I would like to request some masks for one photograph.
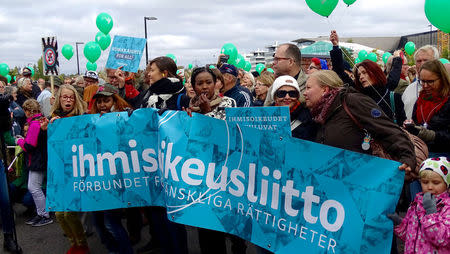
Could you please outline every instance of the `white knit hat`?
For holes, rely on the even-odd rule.
[[[449,175],[450,167],[450,163],[447,157],[437,157],[435,158],[429,158],[424,161],[421,165],[419,172],[426,170],[430,170],[435,172],[441,176],[448,187],[450,182],[450,173]]]
[[[281,87],[284,86],[290,86],[294,88],[300,93],[300,89],[298,84],[296,80],[292,77],[288,75],[284,75],[277,78],[275,80],[272,86],[271,95],[273,99],[275,96],[276,91]]]

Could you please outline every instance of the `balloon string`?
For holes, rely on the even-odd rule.
[[[327,19],[326,19],[328,23],[331,28],[331,30],[336,30],[334,25],[329,16]]]

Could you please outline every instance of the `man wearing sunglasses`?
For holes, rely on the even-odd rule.
[[[300,89],[296,80],[292,77],[288,75],[284,75],[277,78],[274,82],[272,86],[273,89],[271,93],[272,97],[274,98],[275,106],[288,106],[290,111],[291,126],[292,136],[296,138],[304,139],[312,141],[316,135],[316,125],[312,119],[311,115],[309,111],[306,107],[302,106],[299,100],[300,96]]]
[[[273,59],[273,69],[275,73],[275,77],[279,77],[284,75],[288,75],[292,77],[296,80],[300,90],[300,94],[302,94],[305,88],[307,76],[302,70],[301,65],[302,59],[300,50],[295,44],[286,43],[279,46],[275,52]],[[273,104],[273,97],[267,96],[264,106],[268,106]],[[268,95],[270,95],[273,90],[269,88]]]

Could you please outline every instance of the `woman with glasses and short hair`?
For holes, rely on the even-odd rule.
[[[311,115],[309,111],[305,106],[301,104],[299,100],[300,96],[300,89],[298,84],[296,80],[292,77],[288,75],[284,75],[277,78],[272,85],[272,89],[271,94],[274,99],[274,106],[289,106],[291,125],[292,136],[296,138],[305,139],[311,141],[315,139],[317,126],[313,121]]]
[[[412,120],[405,120],[404,125],[408,131],[422,139],[427,145],[430,153],[429,157],[446,156],[450,156],[450,104],[449,100],[450,92],[450,77],[443,64],[438,60],[433,60],[423,64],[419,72],[419,77],[418,81],[423,88],[415,105],[412,117]]]
[[[256,78],[256,82],[254,92],[255,90],[255,97],[254,106],[264,106],[264,103],[266,99],[269,89],[272,85],[274,81],[274,74],[266,71],[267,72],[262,72],[261,75]]]

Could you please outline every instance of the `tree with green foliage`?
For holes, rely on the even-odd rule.
[[[449,59],[449,52],[448,48],[444,48],[442,51],[441,56],[441,58]]]
[[[343,47],[341,47],[341,49],[343,53],[344,60],[348,62],[351,66],[353,66],[355,59],[353,57],[353,53],[354,53],[352,49],[347,48]]]

